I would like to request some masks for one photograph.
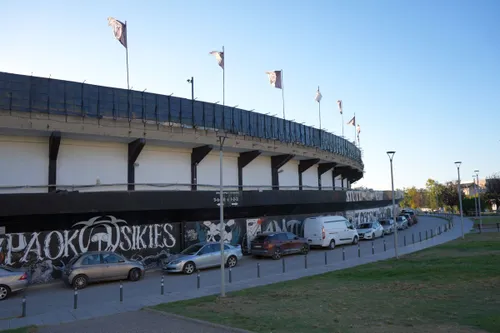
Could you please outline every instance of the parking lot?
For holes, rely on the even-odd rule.
[[[232,283],[257,277],[259,265],[260,276],[281,274],[284,268],[287,271],[302,270],[322,265],[344,261],[358,256],[358,246],[347,245],[349,246],[340,246],[333,250],[312,250],[307,256],[301,255],[294,255],[286,256],[283,260],[263,259],[256,259],[249,256],[243,258],[231,272]],[[0,319],[16,317],[20,316],[23,295],[26,296],[27,317],[58,311],[68,311],[73,309],[74,303],[74,290],[65,286],[62,282],[43,286],[36,286],[28,288],[25,293],[15,294],[10,298],[1,302]],[[95,305],[112,301],[118,301],[120,296],[120,282],[115,282],[91,285],[78,292],[78,305],[82,307]],[[160,295],[162,271],[149,271],[144,278],[137,282],[123,281],[123,299]],[[446,224],[445,220],[432,217],[421,217],[419,223],[407,229],[398,232],[399,246],[410,245],[413,241],[418,242],[420,238],[431,237],[431,231],[435,234],[440,226]],[[167,298],[169,293],[191,292],[196,290],[198,281],[197,274],[190,275],[178,274],[169,274],[164,276],[164,293]],[[394,235],[387,235],[383,238],[379,238],[374,241],[360,241],[359,246],[359,256],[364,257],[371,256],[373,252],[394,251]],[[200,271],[200,288],[220,285],[220,270],[218,268]],[[229,283],[229,273],[226,269],[226,282]]]

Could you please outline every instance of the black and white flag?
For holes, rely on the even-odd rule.
[[[108,17],[108,25],[112,27],[114,36],[126,49],[127,47],[127,29],[126,24],[112,17]]]

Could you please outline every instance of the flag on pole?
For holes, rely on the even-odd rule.
[[[360,130],[360,126],[358,123],[357,128],[357,133],[359,137]]]
[[[320,103],[320,102],[322,98],[322,94],[320,93],[319,86],[318,89],[316,93],[315,100],[316,102]]]
[[[269,71],[265,73],[268,75],[268,76],[270,84],[274,87],[280,89],[282,89],[282,71],[280,70],[278,71]]]
[[[342,100],[337,100],[338,107],[341,115],[342,114],[343,114],[342,104]]]
[[[214,55],[217,61],[219,66],[223,69],[224,69],[224,52],[220,51],[213,51],[208,54]]]
[[[355,116],[346,124],[356,126],[356,123]]]
[[[126,49],[127,47],[127,29],[126,24],[112,17],[108,17],[108,25],[112,27],[114,36]]]

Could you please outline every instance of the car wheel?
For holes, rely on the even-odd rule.
[[[281,252],[280,248],[275,248],[275,250],[272,256],[273,259],[276,260],[280,259],[282,255]]]
[[[354,245],[358,244],[359,240],[358,236],[354,236],[352,243]]]
[[[138,281],[141,277],[141,271],[137,268],[133,268],[135,269],[130,270],[128,277],[130,281]]]
[[[301,249],[301,253],[305,255],[306,254],[309,252],[309,248],[308,244],[304,244]]]
[[[237,264],[237,258],[234,256],[230,256],[227,260],[227,266],[230,268],[235,267]]]
[[[332,239],[329,245],[329,249],[332,250],[334,249],[336,245],[334,240]]]
[[[85,275],[78,275],[73,279],[72,286],[76,289],[84,289],[88,284],[88,277]]]
[[[194,272],[196,268],[194,263],[192,262],[186,262],[188,263],[184,264],[183,271],[184,273],[189,275],[193,273],[195,273]]]
[[[9,287],[4,285],[0,285],[0,300],[4,300],[5,299],[9,296],[10,292],[10,288]]]

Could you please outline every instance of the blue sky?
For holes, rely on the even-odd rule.
[[[265,113],[281,114],[281,92],[269,85],[265,71],[283,68],[287,118],[318,126],[317,105],[314,98],[318,84],[322,93],[322,126],[337,134],[341,133],[341,119],[335,100],[343,99],[345,123],[355,114],[361,127],[360,141],[364,152],[365,178],[356,184],[379,189],[390,189],[389,161],[385,151],[395,150],[395,187],[423,186],[429,177],[442,182],[456,178],[455,160],[462,160],[462,179],[469,180],[474,169],[480,169],[482,177],[500,171],[499,139],[500,73],[500,1],[427,0],[409,1],[392,0],[322,1],[311,2],[290,0],[220,1],[195,0],[163,1],[32,1],[4,1],[0,15],[0,32],[1,38],[0,71],[35,75],[126,88],[125,53],[107,25],[107,16],[127,21],[130,63],[130,78],[132,89],[190,97],[190,86],[185,82],[188,77],[195,76],[197,99],[214,102],[221,100],[221,70],[208,52],[226,46],[226,104]],[[347,138],[354,138],[354,128],[344,125]]]

